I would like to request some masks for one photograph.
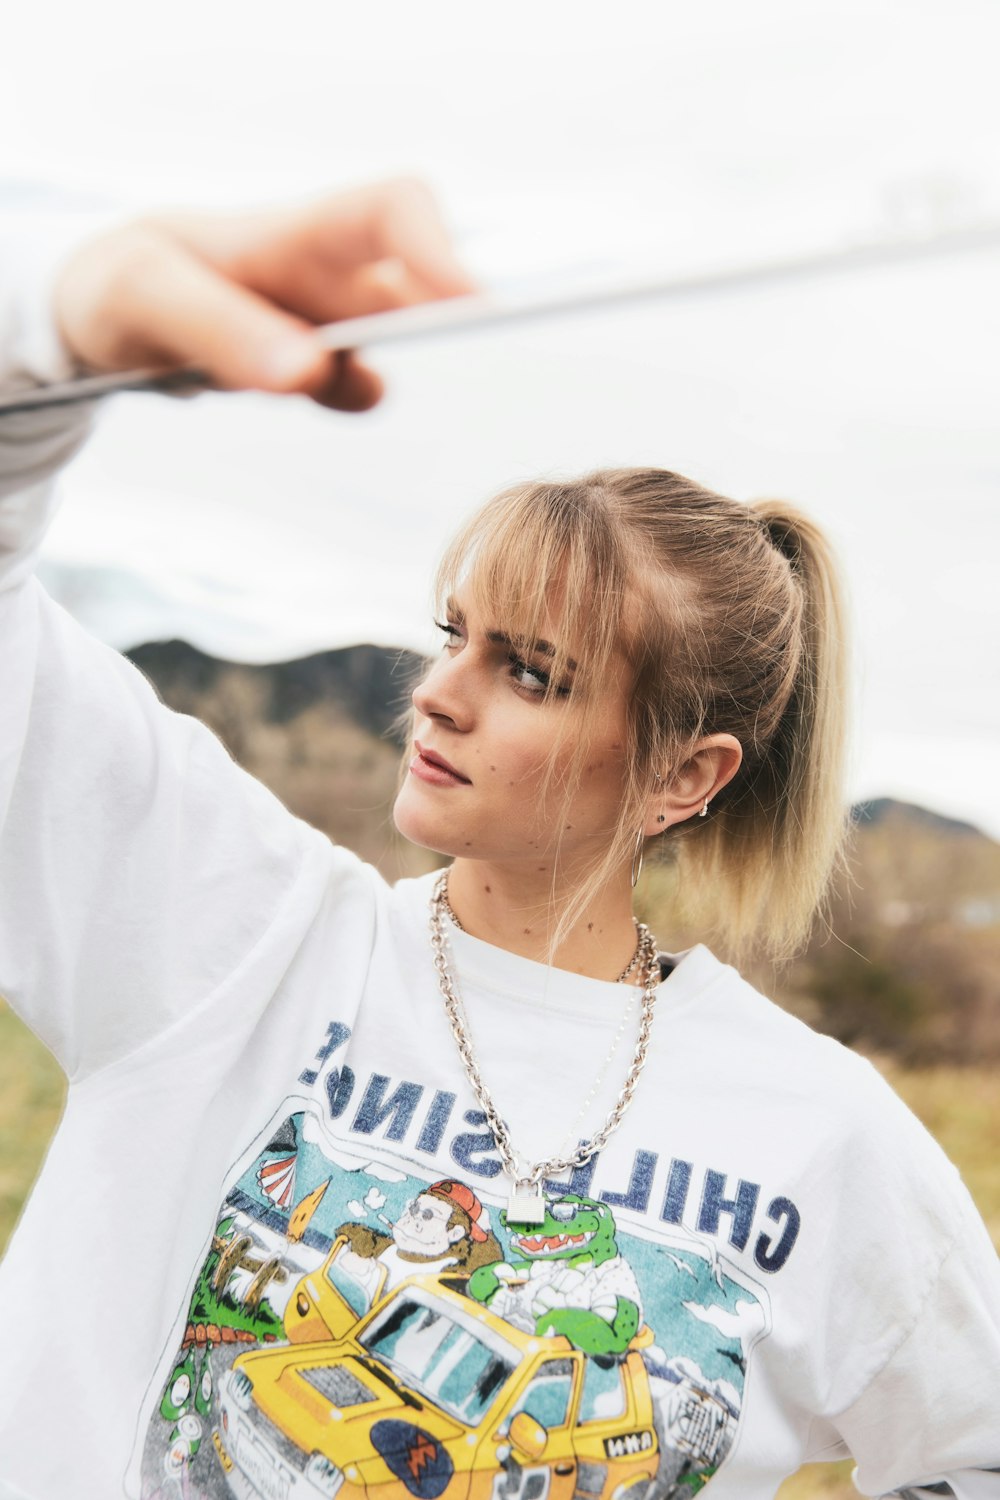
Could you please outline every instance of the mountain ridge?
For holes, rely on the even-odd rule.
[[[257,714],[272,725],[286,726],[313,707],[336,705],[338,713],[366,732],[401,749],[405,746],[404,716],[411,690],[426,659],[406,648],[388,648],[366,643],[322,651],[276,663],[250,664],[215,656],[178,638],[135,645],[124,653],[150,679],[166,703],[190,712],[193,698],[206,702],[240,679],[252,688],[246,699],[255,701]],[[973,824],[919,804],[887,796],[862,799],[850,806],[851,823],[857,828],[883,826],[887,819],[904,817],[917,826],[942,833],[996,841]],[[225,740],[222,726],[213,725]]]

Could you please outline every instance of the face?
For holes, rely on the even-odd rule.
[[[473,600],[460,593],[440,623],[444,633],[442,654],[414,693],[416,749],[395,807],[396,826],[413,842],[454,857],[525,864],[526,869],[548,868],[558,846],[561,868],[570,870],[575,859],[590,859],[604,851],[618,824],[625,766],[626,694],[629,672],[624,656],[614,656],[606,681],[589,683],[570,677],[555,684],[555,694],[545,698],[553,636],[531,643],[516,643],[504,634],[502,621],[479,619]],[[562,777],[582,750],[582,777],[567,810]]]
[[[451,1208],[448,1203],[430,1194],[422,1194],[407,1206],[393,1227],[393,1238],[401,1250],[428,1256],[441,1256],[447,1253],[455,1242],[463,1237],[463,1230],[457,1225],[449,1227]]]

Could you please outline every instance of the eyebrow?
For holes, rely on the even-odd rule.
[[[485,632],[486,639],[492,643],[522,653],[537,654],[553,660],[557,654],[556,646],[544,639],[538,639],[532,642],[513,637],[502,631],[491,630]],[[573,658],[566,658],[566,669],[574,673],[577,669],[577,663]]]
[[[509,650],[539,654],[551,660],[557,656],[557,648],[550,642],[542,638],[530,641],[524,638],[517,638],[504,631],[493,629],[484,632],[486,639],[492,644],[504,647]],[[462,624],[465,620],[465,614],[453,597],[446,599],[446,611]],[[579,664],[572,658],[567,658],[566,663],[567,670],[575,673]]]

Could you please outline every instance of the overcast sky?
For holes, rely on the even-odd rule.
[[[854,609],[859,688],[854,794],[898,794],[968,818],[1000,836],[1000,699],[997,682],[1000,258],[995,248],[921,263],[640,307],[403,350],[381,357],[392,393],[378,413],[354,420],[257,397],[119,398],[67,479],[67,504],[48,542],[49,578],[89,623],[116,644],[180,633],[215,653],[257,661],[366,639],[425,646],[429,570],[456,520],[489,493],[518,478],[619,462],[671,466],[742,498],[776,493],[794,499],[828,526],[844,557]],[[510,287],[649,264],[681,270],[1000,221],[999,7],[990,3],[637,4],[388,4],[172,5],[166,13],[98,0],[85,9],[40,2],[7,20],[0,66],[0,161],[8,178],[36,179],[127,204],[263,202],[400,170],[419,172],[438,189],[469,262],[491,284]]]

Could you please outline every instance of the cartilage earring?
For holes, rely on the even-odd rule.
[[[698,816],[703,817],[707,816],[709,807],[709,800],[706,796],[702,808]]]
[[[634,890],[643,868],[644,846],[645,837],[642,827],[638,832],[633,852],[631,868],[631,885]]]
[[[657,819],[657,823],[662,824],[666,822],[665,815],[659,814]]]

